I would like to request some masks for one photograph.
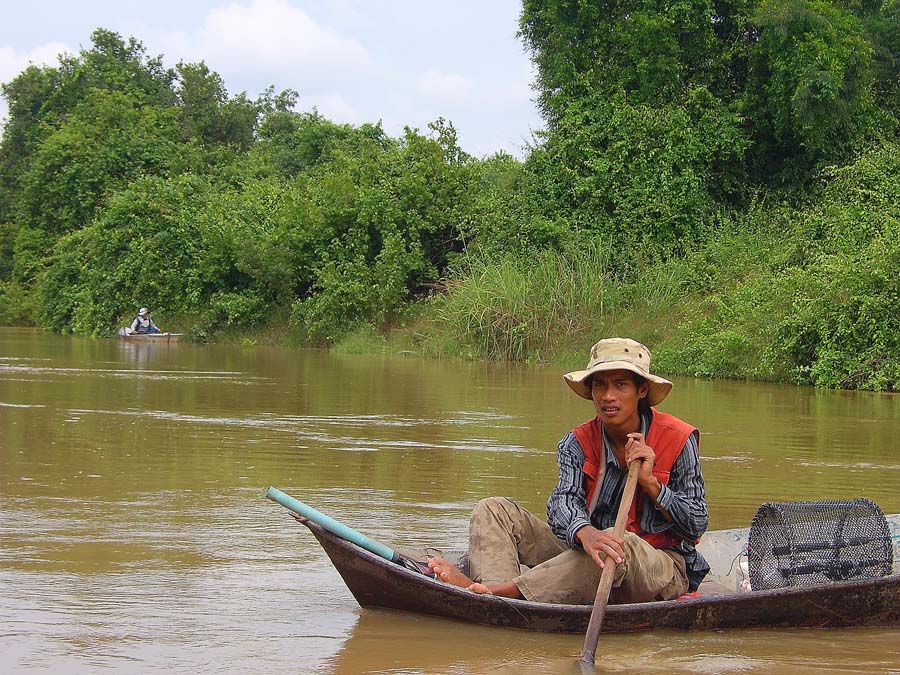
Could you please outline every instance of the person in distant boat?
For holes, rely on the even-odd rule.
[[[138,314],[130,326],[130,334],[151,334],[160,332],[151,317],[151,314],[146,307],[141,307]]]
[[[611,338],[599,340],[592,348],[587,369],[564,374],[565,382],[577,395],[594,403],[596,417],[570,431],[558,445],[559,482],[548,500],[546,523],[507,497],[490,497],[475,506],[470,522],[468,575],[439,556],[428,560],[429,569],[441,580],[480,593],[552,603],[581,604],[594,601],[605,559],[611,555],[616,565],[610,603],[621,603],[671,599],[697,589],[710,567],[694,545],[709,526],[704,484],[699,458],[699,430],[675,417],[654,409],[671,391],[672,383],[650,372],[651,355],[647,347],[631,339]],[[641,461],[635,498],[623,538],[615,536],[613,529],[630,462]]]

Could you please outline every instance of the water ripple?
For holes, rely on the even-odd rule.
[[[238,383],[265,382],[270,378],[247,376],[239,371],[202,371],[114,369],[110,368],[70,368],[14,365],[0,364],[0,373],[22,373],[32,375],[47,374],[69,376],[85,376],[117,378],[132,378],[136,376],[146,377],[150,376],[155,380],[217,380]]]

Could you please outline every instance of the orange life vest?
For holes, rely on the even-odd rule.
[[[653,449],[656,457],[652,474],[664,485],[668,485],[672,468],[692,433],[698,433],[696,428],[671,415],[654,410],[649,430],[644,442]],[[601,421],[597,417],[575,428],[573,432],[585,454],[585,462],[582,468],[587,504],[591,505],[595,490],[601,489],[597,479],[604,456]],[[645,493],[639,485],[629,513],[626,530],[636,533],[657,549],[673,548],[683,540],[668,531],[657,533],[644,532],[640,526],[642,506],[645,501]]]

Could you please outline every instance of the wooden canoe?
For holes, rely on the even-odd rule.
[[[146,342],[156,344],[166,344],[177,343],[182,334],[180,333],[170,333],[166,332],[154,333],[128,333],[125,328],[120,328],[117,332],[119,337],[128,341],[139,342]]]
[[[895,626],[900,624],[900,514],[887,516],[893,539],[895,568],[890,576],[805,587],[740,592],[742,548],[747,541],[748,529],[707,532],[699,547],[713,568],[698,596],[678,600],[608,606],[605,617],[603,633],[651,631],[666,629],[703,630],[816,627],[835,628],[858,626]],[[441,582],[375,555],[331,533],[311,521],[302,519],[322,546],[358,603],[365,608],[396,609],[488,625],[548,632],[584,633],[590,617],[591,606],[541,603],[478,594]],[[402,550],[407,557],[424,560],[426,555]],[[448,560],[458,553],[443,551]]]

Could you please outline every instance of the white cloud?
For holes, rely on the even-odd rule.
[[[364,70],[370,67],[370,57],[365,47],[359,42],[315,21],[309,14],[284,0],[253,0],[249,4],[233,3],[213,9],[205,18],[202,27],[194,33],[172,33],[164,38],[169,44],[166,52],[187,60],[202,60],[229,80],[233,78],[242,81],[262,71],[268,73],[271,79],[281,81],[299,73],[304,81],[329,81],[335,74]]]
[[[472,94],[473,84],[472,80],[462,75],[444,73],[436,69],[428,69],[418,80],[417,89],[420,95],[446,103],[464,103]]]
[[[0,82],[8,82],[13,79],[31,63],[38,66],[57,65],[59,55],[70,50],[62,43],[54,42],[39,46],[26,52],[21,52],[9,47],[0,47]]]

